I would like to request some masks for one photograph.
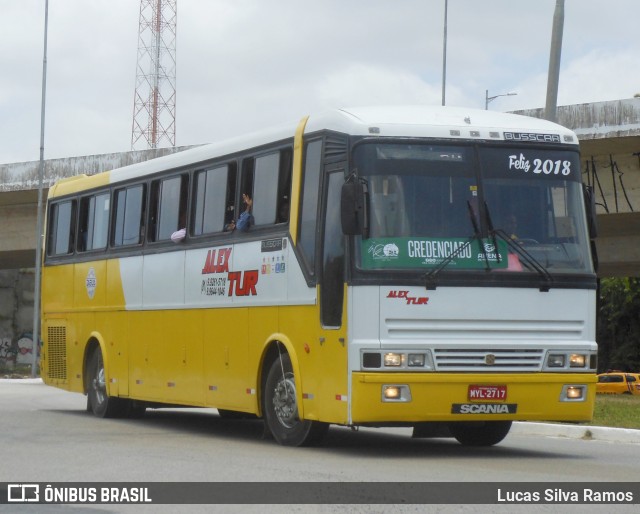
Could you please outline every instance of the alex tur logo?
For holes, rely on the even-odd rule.
[[[8,502],[22,503],[33,502],[39,502],[39,484],[8,484]]]

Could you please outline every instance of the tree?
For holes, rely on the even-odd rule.
[[[597,340],[599,344],[599,372],[609,369],[617,369],[623,371],[640,371],[640,278],[633,277],[631,278],[614,278],[602,279],[600,287],[599,305],[597,315]]]

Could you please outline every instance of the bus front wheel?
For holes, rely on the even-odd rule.
[[[287,446],[308,446],[321,443],[328,429],[328,424],[309,420],[300,420],[298,411],[295,379],[289,354],[283,354],[274,360],[267,375],[263,398],[263,409],[266,426],[278,443]]]
[[[91,354],[88,365],[88,383],[87,387],[88,409],[95,415],[99,417],[105,418],[122,416],[127,406],[117,398],[108,396],[106,388],[106,379],[104,365],[104,361],[100,349],[96,348]]]
[[[487,422],[455,422],[449,424],[449,429],[451,433],[462,445],[469,446],[491,446],[497,444],[505,438],[510,430],[512,423],[511,421],[489,421]]]

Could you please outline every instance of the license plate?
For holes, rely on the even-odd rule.
[[[468,401],[481,400],[487,400],[502,401],[507,399],[507,385],[469,385],[468,392]]]

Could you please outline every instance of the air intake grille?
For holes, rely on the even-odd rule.
[[[470,349],[434,349],[436,369],[442,371],[450,370],[461,371],[526,371],[541,370],[545,350],[539,349],[481,349]]]
[[[49,378],[54,379],[67,380],[66,334],[66,326],[54,326],[48,328],[48,374]]]
[[[348,143],[345,137],[332,134],[329,134],[325,140],[325,147],[324,151],[325,155],[325,163],[344,161],[347,159],[347,155]]]

